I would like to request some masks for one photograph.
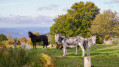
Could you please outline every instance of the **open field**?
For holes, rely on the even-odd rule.
[[[65,57],[61,56],[63,55],[63,50],[61,49],[57,49],[54,47],[48,47],[48,49],[44,48],[46,49],[42,50],[42,46],[37,45],[37,49],[26,50],[25,52],[31,52],[29,53],[35,52],[32,54],[37,54],[35,55],[36,59],[38,55],[38,57],[37,61],[40,61],[36,63],[39,64],[41,64],[39,54],[43,53],[47,54],[52,57],[54,62],[52,63],[56,66],[53,67],[84,67],[84,57],[80,56],[82,55],[82,52],[80,48],[78,50],[78,55],[76,55],[76,50],[75,48],[69,49],[67,51],[67,56]],[[97,67],[118,67],[119,65],[119,44],[117,43],[115,44],[108,45],[104,44],[97,44],[92,46],[91,51],[91,62],[92,66]],[[23,51],[19,56],[23,57],[25,55],[21,54],[24,53]],[[17,47],[19,48],[19,44]],[[86,53],[85,53],[86,55],[88,54]],[[14,47],[13,44],[12,46]],[[32,59],[34,59],[33,57]],[[18,60],[20,60],[19,58]],[[30,62],[32,62],[31,60]],[[10,45],[9,46],[10,48]]]
[[[106,45],[104,44],[99,44],[92,46],[91,51],[91,62],[92,62],[91,64],[95,67],[118,67],[119,65],[119,44]],[[49,55],[52,56],[53,59],[55,63],[56,67],[83,67],[84,62],[83,59],[85,58],[81,57],[82,52],[80,48],[79,47],[78,54],[77,56],[75,53],[75,48],[69,49],[68,48],[67,54],[68,52],[67,57],[63,57],[62,54],[63,56],[63,50],[59,49],[54,48],[56,47],[48,48],[48,50],[44,49],[43,51],[42,48],[43,47],[38,47],[37,50],[38,53],[44,53]]]

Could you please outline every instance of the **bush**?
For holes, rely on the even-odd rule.
[[[43,53],[39,54],[39,55],[43,65],[43,67],[54,67],[53,62],[51,57],[46,54]]]
[[[23,37],[18,40],[21,42],[25,42],[26,44],[27,40],[25,37]]]
[[[15,55],[14,52],[13,48],[1,48],[0,51],[0,67],[21,67],[25,66],[26,67],[31,67],[29,66],[34,67],[41,67],[42,65],[39,58],[38,59],[38,54],[37,56],[36,51],[26,51],[22,49],[19,48],[18,50],[18,47]]]
[[[0,34],[0,41],[8,40],[7,39],[7,38],[4,34]]]
[[[96,42],[97,44],[101,44],[104,43],[104,40],[102,36],[101,35],[97,35]]]
[[[8,40],[7,44],[12,45],[14,45],[14,40]],[[17,41],[17,45],[20,45],[21,43],[18,39]]]
[[[14,44],[14,40],[9,40],[8,43],[9,45],[13,45]]]
[[[52,36],[50,42],[51,44],[55,44],[55,38],[56,37]]]
[[[5,43],[2,41],[0,41],[0,47],[5,46]]]
[[[17,40],[17,45],[20,45],[21,44],[20,40]]]

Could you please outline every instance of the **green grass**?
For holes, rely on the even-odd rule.
[[[91,64],[96,67],[118,67],[119,65],[119,44],[106,45],[104,44],[96,44],[98,45],[93,45],[91,49]],[[63,55],[63,50],[59,49],[54,48],[56,47],[48,48],[48,50],[44,49],[43,51],[42,48],[43,47],[38,47],[37,50],[38,53],[44,53],[49,55],[53,58],[55,66],[56,67],[84,67],[84,57],[81,57],[82,53],[81,49],[79,47],[78,54],[77,56],[76,53],[75,48],[69,49],[68,48],[67,55],[66,57],[61,56]],[[88,54],[86,53],[85,53],[86,55]]]
[[[42,46],[38,47],[38,45],[36,50],[31,49],[30,51],[28,50],[25,51],[25,55],[23,55],[24,53],[24,51],[20,52],[22,51],[18,51],[19,54],[17,55],[20,56],[16,59],[15,63],[17,61],[18,64],[13,64],[14,66],[11,67],[13,67],[16,65],[17,66],[22,65],[20,66],[24,66],[24,64],[21,63],[23,62],[21,62],[23,58],[28,60],[23,60],[26,62],[25,66],[26,64],[26,67],[27,67],[27,64],[29,65],[33,65],[32,64],[34,65],[30,67],[37,67],[38,64],[42,64],[41,63],[40,59],[39,54],[43,53],[47,54],[53,58],[54,63],[55,67],[84,67],[84,57],[80,56],[82,55],[82,52],[80,48],[78,50],[78,55],[76,55],[76,50],[75,48],[69,49],[68,48],[67,55],[66,57],[61,56],[63,55],[63,50],[61,49],[57,49],[54,47],[50,48],[49,47],[47,51],[46,48],[43,50],[42,51]],[[119,67],[119,44],[105,45],[107,44],[96,44],[98,45],[93,45],[91,49],[91,62],[92,66],[97,67]],[[1,58],[0,59],[2,61],[0,61],[2,65],[8,65],[12,64],[12,59],[13,59],[15,59],[11,57],[13,57],[12,54],[8,54],[8,56],[6,52],[1,51],[1,53],[2,53],[6,53],[4,54],[6,56],[3,56],[0,54],[0,57],[3,57]],[[27,59],[31,56],[34,55],[35,58],[32,57],[31,61],[30,59]],[[8,50],[9,51],[7,48],[5,49],[4,50],[4,51]],[[30,52],[30,53],[28,56],[27,53],[28,53]],[[10,57],[11,59],[11,60],[8,60]],[[27,56],[26,58],[23,56]],[[36,54],[36,55],[34,54],[35,52]],[[84,54],[87,55],[87,53]],[[8,64],[5,63],[10,63]],[[5,60],[6,58],[6,62]],[[3,64],[4,63],[6,64]]]

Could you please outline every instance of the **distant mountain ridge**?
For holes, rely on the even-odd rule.
[[[49,33],[50,32],[50,28],[48,27],[24,27],[20,28],[0,28],[0,34],[5,34],[6,35],[10,34],[12,37],[13,38],[17,38],[26,37],[28,40],[28,31],[34,32],[38,32],[42,35],[43,34]]]

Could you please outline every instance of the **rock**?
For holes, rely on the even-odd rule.
[[[30,47],[27,43],[25,49],[26,50],[30,50]]]
[[[26,50],[30,50],[30,46],[24,42],[22,42],[20,46],[22,48]]]
[[[108,40],[103,42],[106,44],[114,44],[115,42],[116,41]]]

